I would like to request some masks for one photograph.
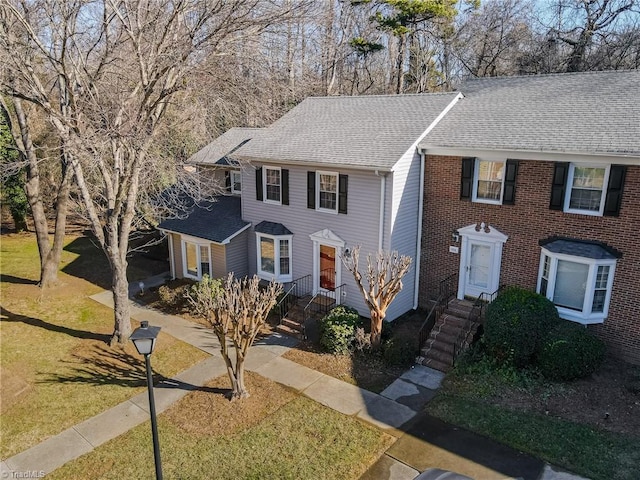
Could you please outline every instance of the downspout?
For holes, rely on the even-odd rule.
[[[385,203],[386,189],[386,174],[382,174],[376,169],[375,174],[381,178],[380,189],[379,224],[379,228],[378,251],[383,251],[384,227]]]
[[[418,309],[419,291],[420,267],[421,257],[421,243],[423,216],[424,192],[424,182],[426,157],[423,150],[420,153],[420,180],[418,209],[417,228],[417,235],[415,261],[414,300],[413,310]]]

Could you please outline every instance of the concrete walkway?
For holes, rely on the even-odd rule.
[[[571,474],[554,470],[550,466],[469,432],[464,431],[417,413],[434,395],[444,376],[441,372],[422,366],[413,367],[395,381],[379,395],[341,381],[281,357],[297,343],[296,339],[279,334],[274,334],[257,342],[251,349],[246,362],[247,369],[295,389],[309,398],[346,415],[355,416],[399,438],[394,444],[365,475],[363,479],[413,480],[420,472],[430,467],[446,468],[475,476],[475,480],[501,480],[521,477],[525,480],[582,480]],[[31,478],[44,475],[148,420],[149,412],[146,391],[124,402],[0,463],[0,478]],[[162,327],[163,331],[210,354],[209,358],[186,370],[173,379],[160,382],[155,389],[156,410],[159,414],[191,391],[226,373],[226,368],[219,352],[219,343],[211,330],[186,320],[132,304],[132,318],[139,321],[146,320],[152,325]],[[90,298],[113,308],[112,292],[104,291]],[[165,278],[164,273],[145,282],[145,288],[162,284]],[[130,292],[133,297],[140,291],[139,285],[132,285]],[[527,474],[512,478],[508,472],[519,472],[524,469]]]

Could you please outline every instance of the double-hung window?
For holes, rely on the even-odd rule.
[[[502,196],[504,179],[505,161],[496,161],[482,160],[478,159],[475,163],[474,182],[473,200],[477,202],[492,203],[500,204],[502,201]]]
[[[602,323],[607,316],[612,289],[616,263],[616,256],[602,251],[600,246],[578,242],[573,242],[565,240],[560,240],[550,243],[542,248],[537,291],[555,304],[561,318],[585,324]]]
[[[277,167],[264,167],[264,181],[265,201],[273,203],[281,203],[281,169]]]
[[[241,178],[242,176],[240,171],[231,171],[230,176],[230,183],[231,193],[236,194],[240,194],[242,189],[242,182]]]
[[[590,166],[575,164],[571,164],[569,168],[567,183],[567,188],[565,200],[564,211],[571,213],[578,213],[590,215],[602,215],[604,210],[606,190],[609,174],[609,168],[600,166]]]
[[[274,279],[280,282],[292,281],[291,260],[291,235],[281,236],[275,236],[257,233],[257,257],[258,263],[257,267],[258,275],[262,278],[268,280]]]
[[[462,159],[461,180],[460,199],[474,202],[501,205],[515,205],[516,180],[519,164],[518,160],[508,159],[486,159],[466,157]]]
[[[338,209],[338,174],[331,172],[317,172],[316,176],[317,186],[316,191],[318,196],[317,200],[318,210],[328,211],[337,213]]]

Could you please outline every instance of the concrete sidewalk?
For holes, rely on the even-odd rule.
[[[298,340],[279,334],[275,334],[254,343],[246,360],[246,368],[263,376],[291,387],[312,399],[342,413],[355,416],[399,436],[400,432],[395,430],[417,414],[414,410],[390,399],[346,383],[283,358],[280,356],[296,344]],[[0,477],[5,478],[23,478],[28,471],[33,475],[45,475],[142,423],[149,419],[148,399],[146,391],[126,401],[0,463]],[[219,353],[219,344],[212,330],[177,317],[164,314],[132,304],[132,318],[138,320],[148,320],[151,325],[161,326],[164,332],[193,345],[210,354],[210,357],[178,375],[173,379],[160,382],[154,391],[157,412],[161,413],[189,392],[202,386],[214,378],[226,374],[226,367]],[[91,298],[112,307],[111,292],[103,292]]]
[[[374,480],[412,480],[425,468],[438,467],[475,475],[475,480],[502,480],[510,478],[522,478],[526,480],[586,480],[565,472],[558,471],[538,460],[474,434],[454,427],[427,416],[417,414],[435,394],[444,376],[441,372],[422,366],[414,366],[378,395],[280,357],[296,344],[298,340],[279,334],[275,334],[254,343],[247,358],[246,369],[293,388],[309,398],[346,415],[355,416],[399,438],[362,478]],[[5,478],[27,478],[26,474],[42,476],[148,420],[148,400],[146,391],[124,402],[0,463],[0,477]],[[219,343],[211,330],[176,316],[167,315],[132,303],[132,318],[139,321],[146,320],[152,325],[162,327],[163,331],[210,354],[209,358],[186,370],[173,379],[160,382],[154,391],[158,414],[213,378],[226,374],[226,368],[219,352]],[[113,308],[112,292],[104,291],[90,298]],[[153,281],[145,281],[145,288],[153,285]],[[160,284],[164,274],[156,279]]]

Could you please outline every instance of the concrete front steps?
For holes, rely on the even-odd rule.
[[[447,373],[453,366],[455,358],[455,347],[461,331],[466,325],[473,306],[472,302],[465,300],[459,300],[455,299],[450,301],[446,309],[436,322],[425,344],[421,350],[422,365]],[[479,325],[474,324],[472,327],[472,335]]]

